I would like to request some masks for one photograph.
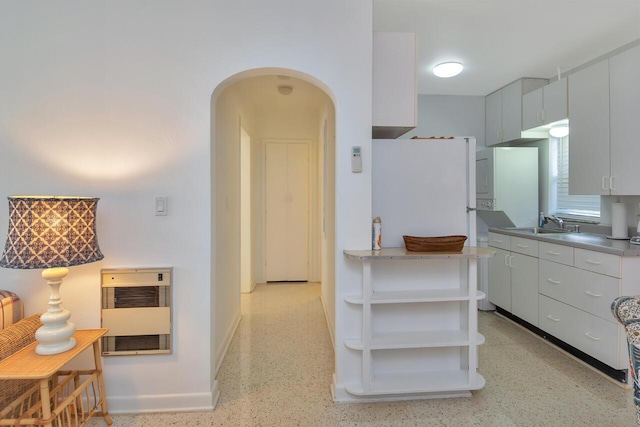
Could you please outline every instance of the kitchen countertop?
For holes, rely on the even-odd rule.
[[[519,237],[546,242],[606,253],[622,256],[640,256],[640,245],[632,245],[628,239],[624,240],[620,240],[610,239],[603,235],[578,232],[570,232],[554,234],[535,234],[530,232],[509,228],[490,228],[489,231],[506,235]]]

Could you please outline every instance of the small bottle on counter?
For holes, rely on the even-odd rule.
[[[375,250],[381,250],[381,219],[380,217],[376,217],[373,221],[372,228],[372,249]]]
[[[545,224],[546,220],[545,222],[544,212],[540,212],[539,221],[539,228],[543,228]]]

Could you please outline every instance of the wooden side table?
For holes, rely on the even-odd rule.
[[[81,426],[94,414],[101,414],[108,426],[113,423],[108,411],[102,372],[102,365],[99,340],[109,329],[97,329],[77,330],[74,335],[77,345],[72,349],[56,355],[39,355],[35,353],[36,341],[0,362],[0,380],[39,380],[40,401],[20,415],[19,419],[0,419],[0,425],[27,425],[51,427],[54,422],[64,420],[65,425]],[[84,371],[59,371],[62,367],[93,344],[95,369]],[[98,395],[90,384],[97,384]],[[44,402],[51,402],[50,406]]]

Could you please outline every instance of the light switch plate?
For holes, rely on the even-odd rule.
[[[164,216],[168,215],[168,197],[155,197],[155,215],[158,216]]]

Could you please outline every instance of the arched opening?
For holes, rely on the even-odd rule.
[[[212,329],[214,336],[212,343],[212,384],[217,384],[215,378],[240,319],[240,292],[250,292],[255,284],[283,280],[320,282],[321,297],[332,338],[334,334],[335,300],[335,106],[332,93],[323,83],[308,75],[289,69],[264,68],[242,72],[227,79],[216,88],[211,99],[211,166],[212,212],[211,225]],[[306,195],[295,196],[295,190],[280,191],[285,199],[304,198],[305,218],[300,210],[288,213],[289,219],[273,222],[267,211],[271,190],[287,186],[273,175],[287,176],[280,171],[290,168],[289,185],[298,184],[306,179]],[[268,243],[282,235],[282,247],[289,248],[301,233],[307,237],[296,242],[297,248],[293,253],[284,255],[295,268],[290,277],[276,275],[268,267],[283,260],[269,256],[278,249]],[[267,151],[283,153],[285,164],[267,162]]]

